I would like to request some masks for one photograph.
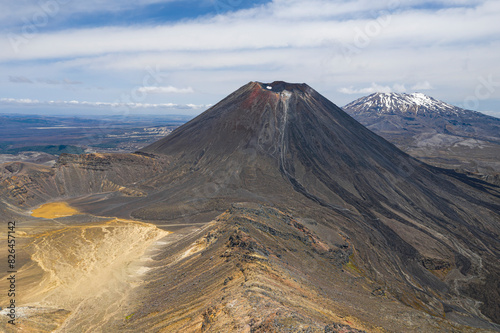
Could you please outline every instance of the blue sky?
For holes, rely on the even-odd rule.
[[[500,116],[500,24],[500,2],[495,0],[442,0],[438,1],[404,0],[373,1],[365,0],[275,0],[271,1],[225,0],[105,0],[18,0],[0,3],[0,112],[55,113],[152,113],[197,114],[249,81],[275,81],[305,82],[340,106],[362,96],[375,92],[421,92],[455,105]]]

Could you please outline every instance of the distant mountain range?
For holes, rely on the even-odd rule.
[[[500,119],[477,112],[460,108],[419,93],[408,94],[404,93],[376,93],[358,99],[342,107],[346,112],[368,128],[395,144],[404,151],[429,163],[443,167],[456,169],[494,181],[498,181],[498,173],[500,173]]]

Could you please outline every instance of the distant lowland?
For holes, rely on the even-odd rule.
[[[16,161],[22,161],[43,164],[53,164],[59,155],[64,153],[73,154],[78,154],[96,152],[106,153],[117,152],[131,152],[141,148],[167,135],[173,130],[188,121],[191,117],[182,115],[142,115],[120,116],[86,116],[72,117],[15,114],[0,114],[0,163]]]

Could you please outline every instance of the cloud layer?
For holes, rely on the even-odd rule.
[[[29,99],[0,98],[0,105],[32,106],[44,106],[67,107],[77,107],[98,108],[102,108],[110,110],[113,109],[122,109],[126,108],[135,109],[165,109],[188,110],[200,110],[204,111],[212,105],[179,104],[169,103],[160,104],[125,102],[100,102],[78,101],[74,100],[68,101],[44,101]]]
[[[478,109],[500,108],[500,85],[490,89],[488,96],[475,94],[482,78],[492,76],[494,82],[500,81],[500,69],[498,63],[500,26],[497,22],[500,15],[500,2],[492,0],[444,0],[431,2],[418,0],[356,1],[338,0],[275,0],[249,9],[238,9],[220,14],[152,25],[147,23],[130,26],[93,26],[89,24],[68,28],[61,27],[47,31],[42,26],[31,28],[21,21],[10,23],[13,27],[0,40],[0,73],[6,73],[6,81],[1,86],[5,98],[26,98],[39,99],[48,94],[52,100],[67,98],[69,83],[64,86],[64,80],[84,83],[72,86],[69,98],[77,100],[98,99],[110,102],[132,89],[145,95],[148,103],[201,104],[214,103],[235,89],[251,80],[267,81],[282,80],[308,83],[338,104],[345,104],[358,95],[381,91],[422,91],[456,105],[473,98]],[[144,1],[138,4],[131,1],[118,2],[114,0],[104,4],[78,2],[75,7],[62,6],[58,13],[48,17],[49,23],[77,12],[109,11],[154,3],[171,2],[158,0]],[[157,68],[163,73],[161,78],[147,79],[147,68]],[[41,8],[34,5],[22,10],[29,20]],[[22,93],[20,86],[33,81],[29,93]],[[48,80],[60,82],[61,89],[56,90]],[[45,81],[30,78],[50,78]],[[10,8],[18,5],[3,5]]]
[[[157,94],[179,94],[194,93],[194,91],[191,87],[185,88],[178,88],[171,86],[161,87],[163,86],[144,86],[146,87],[141,87],[137,90],[140,92],[148,94],[150,93]]]

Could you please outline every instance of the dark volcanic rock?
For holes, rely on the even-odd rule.
[[[327,333],[365,333],[367,332],[355,329],[354,329],[347,325],[334,323],[335,324],[327,325],[325,328],[324,332]]]
[[[344,110],[370,129],[376,132],[387,133],[403,131],[408,135],[412,135],[431,132],[436,133],[452,135],[460,137],[471,138],[500,143],[500,119],[483,114],[475,111],[463,109],[446,103],[420,93],[407,94],[397,93],[376,93],[360,98],[344,106]]]
[[[435,99],[420,93],[409,94],[391,93],[377,93],[357,99],[342,108],[366,127],[390,141],[406,152],[430,164],[460,171],[477,178],[499,185],[500,167],[500,119],[477,112],[460,108]]]
[[[484,277],[480,262],[484,260],[497,267],[499,251],[500,192],[499,188],[480,181],[475,181],[449,171],[431,167],[412,158],[361,125],[335,105],[306,85],[277,82],[268,84],[253,82],[238,90],[207,111],[143,151],[155,155],[165,155],[175,161],[174,173],[190,176],[176,179],[183,189],[177,195],[183,201],[191,200],[204,205],[200,210],[218,210],[236,200],[264,202],[290,208],[303,216],[322,217],[326,214],[334,214],[336,226],[347,233],[360,256],[360,262],[371,278],[383,283],[408,305],[423,307],[429,312],[438,314],[442,308],[432,304],[437,301],[430,291],[437,292],[443,300],[456,293],[455,282],[466,287],[472,279]],[[134,212],[135,217],[166,216],[176,201],[172,198]],[[213,191],[202,193],[197,190],[208,182],[214,184]]]
[[[21,198],[25,207],[52,198],[82,196],[71,201],[81,209],[104,216],[124,216],[156,223],[167,228],[217,220],[186,235],[181,232],[154,257],[153,267],[144,286],[134,291],[136,303],[130,302],[126,321],[116,321],[113,331],[244,331],[309,332],[371,330],[378,326],[393,331],[441,330],[498,329],[491,321],[499,321],[498,298],[500,273],[500,188],[488,183],[427,165],[413,158],[361,125],[338,107],[305,84],[251,82],[166,137],[135,154],[63,156],[53,169],[27,171],[17,166],[2,169],[2,198],[11,203]],[[144,195],[124,195],[123,189],[138,192]]]

